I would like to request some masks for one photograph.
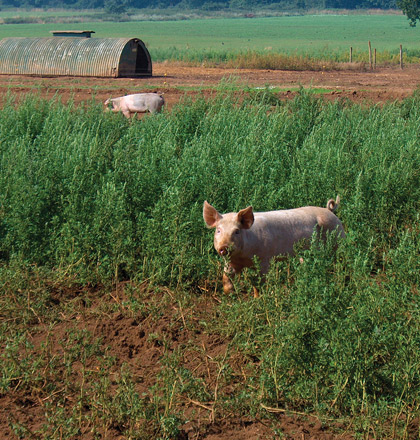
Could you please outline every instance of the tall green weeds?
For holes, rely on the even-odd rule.
[[[271,92],[266,90],[263,95],[238,97],[220,92],[211,102],[200,99],[182,102],[171,112],[129,123],[118,115],[103,114],[99,105],[84,109],[31,98],[17,108],[9,101],[0,116],[1,143],[0,250],[3,261],[17,260],[57,268],[95,278],[132,277],[139,273],[169,284],[203,279],[209,271],[210,235],[203,226],[200,207],[206,198],[221,211],[232,210],[251,204],[258,210],[289,208],[307,204],[325,205],[327,199],[339,193],[343,201],[340,216],[348,231],[355,235],[358,245],[365,248],[373,242],[375,247],[374,259],[380,268],[384,253],[397,246],[403,233],[416,222],[420,195],[418,170],[420,166],[417,138],[418,113],[416,96],[401,103],[366,108],[344,102],[325,104],[303,91],[289,104],[266,98]]]
[[[237,50],[223,50],[209,49],[205,50],[187,49],[180,49],[175,47],[151,50],[154,60],[161,62],[177,62],[195,66],[220,67],[246,69],[282,70],[299,71],[308,71],[354,70],[361,71],[369,69],[369,52],[355,49],[352,54],[352,61],[348,50],[333,50],[329,48],[314,50],[310,52],[277,51],[269,50],[264,51],[250,50],[245,51]],[[400,55],[399,50],[385,51],[377,53],[376,66],[398,66],[400,62]],[[404,63],[409,64],[419,62],[419,53],[415,50],[404,50]]]
[[[417,93],[403,102],[367,107],[340,101],[325,103],[303,89],[292,102],[281,102],[268,90],[255,94],[225,94],[222,89],[213,99],[184,100],[171,111],[130,122],[120,115],[106,114],[94,102],[82,108],[32,97],[17,107],[9,96],[0,115],[0,277],[5,286],[14,286],[13,295],[22,312],[15,322],[30,324],[46,307],[55,319],[48,289],[31,290],[31,296],[38,296],[37,307],[27,307],[28,298],[20,296],[26,282],[16,276],[15,268],[41,266],[55,271],[58,278],[65,277],[83,283],[130,279],[198,292],[197,286],[216,285],[222,267],[212,248],[212,233],[207,230],[202,219],[202,201],[207,200],[222,212],[236,210],[251,204],[257,211],[326,204],[327,199],[339,194],[342,200],[338,214],[348,234],[335,253],[331,242],[300,253],[302,261],[295,257],[274,266],[261,290],[261,297],[254,300],[240,294],[223,298],[218,321],[206,325],[231,339],[231,347],[252,359],[247,385],[231,397],[242,411],[266,413],[280,408],[295,411],[316,411],[329,417],[354,416],[362,432],[369,432],[371,420],[392,420],[395,433],[405,432],[419,407],[420,366],[419,261],[420,152],[418,138],[420,98]],[[115,424],[122,423],[117,409],[132,404],[138,418],[146,417],[151,410],[136,393],[121,371],[111,409],[100,404],[103,393],[109,393],[106,378],[100,378],[96,390],[96,416],[107,430],[106,415],[112,412]],[[15,373],[17,355],[24,357],[25,338],[17,330],[2,354],[7,366],[1,387],[6,390]],[[180,415],[168,405],[160,424],[161,432],[176,432]],[[36,364],[21,360],[18,373],[31,387],[38,380]],[[188,377],[192,387],[200,383],[178,364],[180,377]],[[14,314],[4,297],[2,309],[9,319]],[[123,428],[132,433],[138,428],[134,420]],[[174,392],[187,392],[168,388],[166,397],[172,403]],[[81,391],[80,406],[88,398]],[[250,289],[246,276],[241,287]]]

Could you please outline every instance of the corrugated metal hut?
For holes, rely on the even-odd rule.
[[[91,31],[61,31],[59,35],[67,34],[72,36],[56,36],[44,38],[5,38],[0,41],[0,74],[71,76],[118,77],[133,77],[152,76],[152,64],[150,55],[142,40],[135,38],[90,38]]]

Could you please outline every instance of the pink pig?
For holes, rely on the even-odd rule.
[[[309,206],[294,209],[262,212],[254,212],[251,206],[234,213],[221,214],[205,200],[203,210],[204,221],[209,228],[216,228],[214,239],[214,247],[220,255],[229,257],[230,261],[224,270],[223,279],[223,289],[227,294],[233,289],[233,285],[227,274],[239,274],[244,267],[251,267],[253,263],[253,257],[257,256],[260,261],[261,273],[265,274],[269,271],[270,260],[274,257],[293,254],[293,246],[302,239],[310,239],[315,229],[324,232],[324,239],[326,231],[337,231],[338,236],[345,237],[343,225],[334,213],[341,201],[337,195],[336,200],[330,199],[326,208]],[[258,293],[254,287],[256,297]]]
[[[119,112],[120,111],[128,118],[137,113],[143,113],[147,112],[156,113],[160,112],[165,102],[163,96],[155,93],[141,93],[139,94],[134,94],[121,97],[107,99],[104,103],[107,111]],[[109,110],[109,104],[112,104],[112,108]]]

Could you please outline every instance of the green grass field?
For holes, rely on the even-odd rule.
[[[56,29],[91,29],[96,31],[95,37],[138,37],[144,41],[151,52],[166,51],[171,48],[183,51],[210,51],[221,52],[256,51],[271,51],[292,54],[319,54],[347,52],[351,46],[357,51],[367,51],[369,39],[378,51],[398,52],[400,43],[405,49],[418,50],[419,28],[410,28],[407,19],[402,15],[328,15],[245,19],[217,19],[180,21],[126,22],[120,23],[102,22],[38,24],[9,24],[0,26],[0,38],[21,36],[28,37],[45,37],[50,35],[49,31]]]

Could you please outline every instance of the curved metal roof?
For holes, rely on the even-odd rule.
[[[0,74],[54,75],[114,77],[123,76],[151,76],[152,70],[150,56],[142,41],[138,39],[118,38],[92,38],[70,37],[50,37],[48,38],[5,38],[0,41]]]

